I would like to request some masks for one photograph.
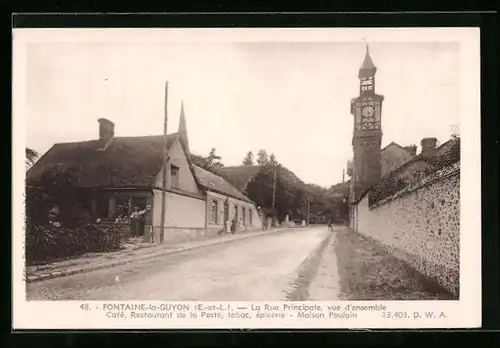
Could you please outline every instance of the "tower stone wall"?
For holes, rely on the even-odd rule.
[[[356,200],[363,191],[376,184],[381,180],[381,165],[382,159],[381,144],[382,140],[381,119],[381,113],[383,96],[375,94],[375,76],[377,69],[374,65],[367,46],[365,58],[358,75],[360,83],[360,95],[351,101],[351,111],[354,121],[354,127],[352,144],[353,148],[353,170],[351,190],[352,189],[351,199]]]

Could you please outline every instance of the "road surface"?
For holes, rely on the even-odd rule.
[[[136,300],[209,301],[213,300],[234,301],[285,300],[291,285],[297,277],[297,273],[302,263],[321,243],[329,235],[326,227],[298,229],[255,237],[161,257],[154,259],[96,271],[27,284],[27,300]]]

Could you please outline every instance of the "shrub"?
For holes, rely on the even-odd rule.
[[[121,228],[110,225],[102,226],[91,224],[71,229],[64,227],[58,227],[38,225],[28,225],[26,232],[26,260],[27,264],[42,263],[79,255],[88,252],[108,252],[120,249],[120,244],[121,236],[123,232]]]
[[[455,138],[449,150],[444,154],[436,158],[433,162],[433,167],[434,171],[438,170],[451,165],[459,161],[460,161],[461,152],[460,149],[460,138]]]
[[[54,206],[55,203],[53,199],[46,194],[43,190],[38,187],[27,187],[25,194],[26,224],[40,225],[48,223],[48,218],[50,209]]]
[[[369,194],[369,202],[370,206],[384,199],[393,195],[403,189],[407,184],[403,179],[399,177],[394,175],[390,175],[372,188]]]

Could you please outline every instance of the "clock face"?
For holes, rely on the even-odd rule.
[[[364,108],[363,107],[362,114],[365,118],[368,118],[372,117],[374,113],[374,109],[372,107],[369,106]]]

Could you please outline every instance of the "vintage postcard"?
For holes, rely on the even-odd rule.
[[[136,29],[67,29],[13,29],[13,38],[13,321],[14,329],[245,328],[465,328],[481,326],[481,214],[479,28],[452,28]]]

